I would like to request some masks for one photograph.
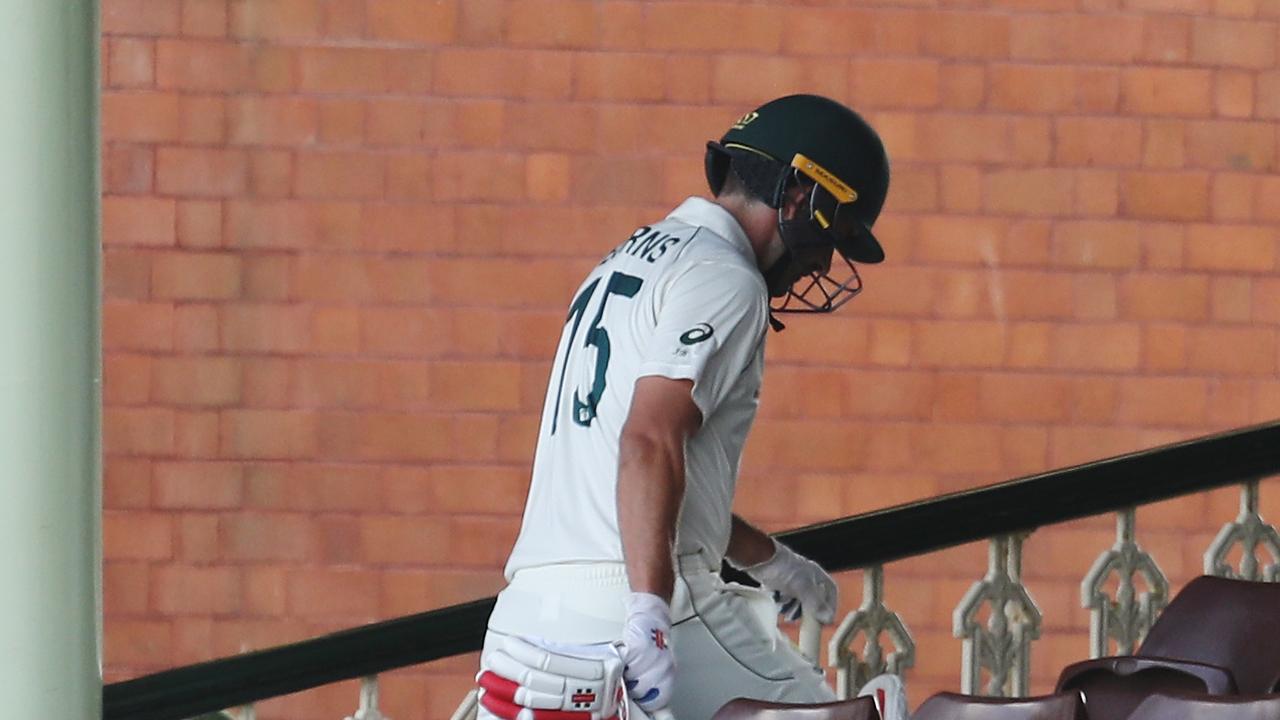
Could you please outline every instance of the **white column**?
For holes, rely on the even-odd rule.
[[[14,718],[97,718],[101,717],[100,624],[100,424],[98,100],[98,10],[96,0],[0,0],[0,216],[0,705]]]

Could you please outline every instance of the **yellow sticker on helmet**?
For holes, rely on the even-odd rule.
[[[836,176],[802,154],[796,153],[790,165],[812,179],[827,190],[841,203],[850,203],[857,199],[856,191]]]

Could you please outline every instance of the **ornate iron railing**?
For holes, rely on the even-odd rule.
[[[778,538],[832,571],[865,570],[863,604],[840,623],[827,649],[841,697],[851,696],[867,678],[883,672],[902,673],[914,661],[915,645],[905,624],[883,601],[883,565],[891,561],[979,540],[990,540],[988,572],[965,596],[954,613],[954,633],[964,640],[962,690],[997,695],[1026,693],[1032,644],[1039,635],[1041,612],[1021,581],[1021,542],[1038,527],[1110,512],[1118,513],[1117,543],[1100,556],[1082,583],[1082,605],[1092,611],[1090,652],[1096,657],[1114,640],[1120,653],[1135,647],[1168,597],[1168,583],[1154,562],[1136,543],[1136,507],[1232,484],[1242,485],[1241,513],[1224,527],[1205,554],[1205,573],[1274,581],[1280,577],[1280,535],[1258,515],[1259,480],[1280,474],[1280,422],[1216,435],[785,532]],[[386,720],[377,707],[377,673],[480,649],[486,620],[495,599],[485,599],[362,627],[290,645],[166,671],[104,687],[104,720],[179,720],[352,678],[363,678],[359,709],[347,720]],[[1103,592],[1112,574],[1119,578],[1115,598]],[[1226,561],[1235,546],[1241,547],[1239,568]],[[465,701],[454,718],[460,720],[473,708]],[[866,639],[860,654],[851,645],[860,634]],[[983,605],[990,605],[986,623],[977,622]],[[881,640],[887,637],[894,649],[886,653]],[[1140,593],[1134,581],[1140,576],[1146,589]]]

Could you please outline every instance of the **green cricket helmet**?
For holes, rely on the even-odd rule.
[[[732,156],[746,154],[771,160],[778,171],[776,177],[744,178],[750,188],[775,207],[780,207],[785,190],[793,180],[810,181],[814,187],[809,201],[810,218],[846,259],[863,263],[880,263],[886,255],[871,230],[885,203],[889,182],[889,161],[882,142],[875,130],[859,115],[839,102],[817,95],[797,94],[776,99],[739,118],[719,141],[709,142],[706,157],[706,175],[712,192],[718,195],[725,181]]]
[[[855,263],[882,263],[885,253],[872,231],[888,193],[888,157],[881,139],[867,121],[839,102],[815,95],[790,95],[768,102],[738,119],[719,141],[707,142],[707,183],[718,196],[730,171],[736,174],[750,191],[778,210],[778,224],[789,255],[795,256],[833,246],[849,266],[850,278],[838,283],[823,269],[805,272],[810,282],[794,288],[798,281],[786,282],[780,267],[764,273],[768,280],[772,273],[771,295],[785,299],[776,311],[832,311],[862,290]],[[805,187],[807,207],[790,219],[783,218],[782,207],[788,187]]]

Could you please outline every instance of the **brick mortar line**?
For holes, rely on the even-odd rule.
[[[563,264],[568,271],[573,263],[595,263],[601,256],[596,254],[494,253],[477,252],[465,254],[424,251],[381,251],[377,249],[352,248],[349,252],[326,249],[270,249],[255,245],[244,249],[224,246],[197,246],[113,243],[102,245],[103,252],[146,256],[153,260],[176,256],[240,259],[248,263],[265,260],[289,260],[297,261],[349,258],[354,262],[382,260],[389,264],[429,261],[455,261],[473,265],[493,267],[512,263],[535,264],[556,266]],[[1005,271],[1026,272],[1045,270],[1053,274],[1118,275],[1141,274],[1213,279],[1272,272],[1272,268],[1251,268],[1193,266],[1184,261],[1175,266],[1141,264],[1126,266],[1096,266],[1061,260],[1051,260],[1041,263],[1028,261],[988,262],[981,259],[944,261],[929,258],[923,262],[911,262],[894,265],[886,274],[908,270],[953,270],[957,268],[975,268],[985,271]],[[277,305],[300,304],[343,305],[338,300],[301,298],[256,300],[251,298],[211,296],[149,296],[154,300],[186,305],[199,305],[250,301],[246,304]],[[355,299],[361,306],[400,305],[408,303],[370,303]],[[1263,230],[1272,224],[1253,225],[1240,223],[1241,227]],[[1221,229],[1223,224],[1208,222],[1195,224]],[[124,297],[116,298],[108,295],[105,299],[127,301],[137,298]],[[1050,239],[1049,246],[1072,241]],[[863,273],[869,278],[880,273],[878,269]],[[476,305],[478,309],[510,306]],[[468,307],[464,304],[450,303],[447,307]],[[287,270],[291,278],[297,270],[292,267]]]
[[[384,51],[391,55],[397,52],[414,52],[433,55],[441,51],[474,52],[496,52],[513,56],[544,54],[563,55],[573,59],[590,55],[648,57],[660,61],[685,58],[716,61],[722,59],[754,59],[822,64],[833,61],[853,64],[862,61],[936,63],[939,68],[960,67],[980,67],[987,71],[1000,67],[1057,68],[1085,71],[1114,71],[1123,76],[1164,70],[1221,73],[1251,73],[1257,75],[1270,75],[1276,72],[1275,64],[1213,64],[1201,61],[1137,58],[1104,62],[1069,56],[1058,58],[931,54],[924,52],[885,51],[860,54],[780,54],[766,50],[693,51],[682,49],[625,50],[598,48],[514,48],[510,46],[470,46],[452,45],[394,48],[274,43],[258,45],[229,42],[220,44],[222,49],[241,48],[251,52],[255,49],[277,49],[298,54],[302,51],[330,51],[363,50]],[[162,85],[153,80],[151,85],[115,85],[108,80],[107,86],[199,91],[200,85]],[[342,91],[310,90],[299,85],[287,91],[268,91],[273,93],[322,94],[347,94]],[[120,39],[145,41],[170,40],[143,36],[116,36]],[[205,92],[228,92],[225,88],[208,87]],[[178,38],[171,38],[178,43],[197,44]],[[712,71],[712,100],[716,85]],[[158,52],[154,52],[156,69],[159,65]],[[571,67],[570,77],[581,77]]]

